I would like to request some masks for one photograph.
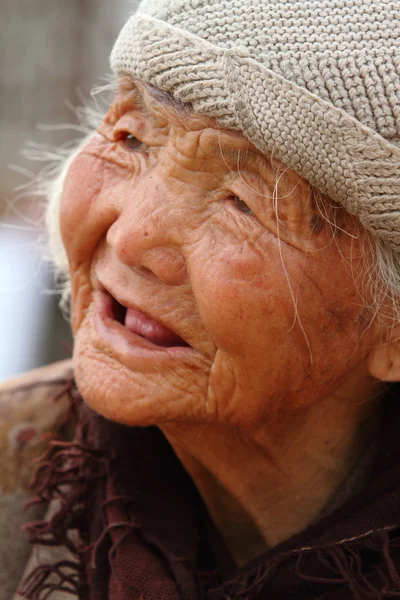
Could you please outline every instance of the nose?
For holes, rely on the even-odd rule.
[[[174,205],[173,198],[168,195],[162,182],[158,181],[153,171],[153,176],[138,182],[133,189],[130,181],[126,196],[122,195],[123,199],[116,219],[107,231],[107,243],[113,250],[118,260],[127,266],[147,276],[154,276],[169,285],[182,285],[186,279],[186,270],[185,261],[181,251],[182,239],[182,230],[179,224],[179,211]]]

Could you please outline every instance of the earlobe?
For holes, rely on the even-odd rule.
[[[400,324],[390,329],[386,339],[376,344],[370,351],[367,360],[367,364],[370,375],[380,381],[393,382],[400,381]]]

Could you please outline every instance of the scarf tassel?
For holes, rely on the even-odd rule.
[[[86,579],[86,564],[96,569],[97,556],[104,542],[110,542],[112,530],[122,530],[117,542],[111,545],[108,556],[111,562],[117,548],[133,530],[138,531],[142,526],[129,522],[120,522],[105,526],[95,542],[89,545],[91,502],[96,485],[106,485],[110,470],[110,458],[109,452],[92,449],[83,443],[69,442],[54,439],[38,464],[32,483],[38,494],[28,505],[47,504],[55,500],[58,504],[57,510],[49,519],[28,524],[24,528],[33,544],[47,546],[60,546],[69,550],[72,559],[38,566],[25,578],[18,592],[25,600],[47,600],[53,593],[61,591],[73,594],[81,600],[89,600],[89,592]],[[337,585],[338,594],[344,588],[350,591],[354,600],[380,600],[387,597],[400,597],[400,573],[396,563],[400,565],[400,554],[394,559],[393,554],[400,546],[400,538],[391,533],[397,526],[383,530],[372,531],[365,535],[327,547],[301,549],[278,555],[258,569],[206,593],[207,600],[249,600],[258,598],[281,565],[294,559],[295,572],[299,580],[310,583],[331,586],[327,595],[331,597],[332,585]],[[79,414],[79,407],[82,402],[72,381],[68,391],[71,402],[71,408],[65,424],[72,419],[75,424],[77,441],[87,439],[86,423]],[[365,551],[379,557],[381,565],[366,569]],[[116,496],[102,503],[102,511],[112,502],[131,503],[130,498]],[[71,537],[72,531],[79,532],[79,539]],[[318,596],[324,598],[324,592]],[[324,574],[316,576],[319,571]]]

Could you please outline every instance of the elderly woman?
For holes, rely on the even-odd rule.
[[[394,383],[400,379],[399,264],[400,234],[400,9],[397,0],[146,0],[124,26],[110,58],[119,87],[102,123],[68,160],[49,194],[49,223],[54,259],[69,282],[74,343],[73,381],[67,385],[71,399],[70,417],[76,428],[73,442],[56,441],[35,477],[40,500],[57,500],[51,516],[27,527],[40,558],[40,544],[63,547],[66,553],[59,561],[39,562],[20,586],[21,598],[56,598],[63,590],[89,600],[358,599],[400,596],[400,450],[398,443],[400,415]]]

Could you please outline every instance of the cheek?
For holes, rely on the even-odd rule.
[[[72,274],[83,263],[91,259],[98,243],[116,217],[117,211],[116,203],[112,199],[120,196],[124,181],[117,169],[109,162],[101,158],[102,147],[96,147],[92,154],[86,149],[74,160],[69,170],[65,181],[61,200],[60,221],[60,228],[63,241],[68,257]]]
[[[268,328],[268,336],[278,329],[289,329],[293,316],[293,308],[285,276],[275,244],[271,242],[268,252],[257,249],[248,242],[233,245],[213,254],[201,269],[199,278],[194,283],[194,293],[204,322],[218,347],[233,354],[250,355],[257,352],[257,347],[262,341]],[[279,312],[276,308],[279,301]]]
[[[109,200],[112,188],[118,188],[118,181],[111,167],[100,158],[83,151],[73,162],[68,172],[64,183],[60,209],[60,229],[63,243],[68,257],[71,285],[72,330],[76,333],[81,324],[91,299],[90,276],[90,269],[93,256],[100,241],[115,218],[115,212]],[[105,188],[109,188],[110,194],[105,193]]]
[[[298,289],[298,309],[299,315],[307,326],[307,332],[316,352],[320,353],[317,358],[324,362],[326,357],[335,357],[330,366],[346,361],[350,361],[351,354],[355,354],[359,343],[362,338],[363,329],[368,311],[364,306],[365,300],[360,295],[357,284],[354,280],[355,276],[346,266],[340,256],[334,255],[331,261],[314,261],[304,270],[304,274]],[[361,271],[357,271],[357,278],[361,276]]]
[[[71,264],[80,264],[85,258],[85,250],[92,238],[92,218],[94,205],[100,194],[103,184],[103,174],[98,165],[99,161],[93,157],[80,155],[73,162],[66,177],[61,200],[60,222],[61,234]]]
[[[270,375],[276,383],[291,380],[293,389],[303,386],[305,378],[316,385],[332,386],[363,357],[360,341],[364,309],[351,275],[338,254],[328,252],[318,258],[307,256],[294,249],[279,245],[272,239],[264,246],[263,253],[244,248],[240,251],[232,247],[219,253],[209,260],[194,289],[202,318],[216,345],[235,367],[236,372],[251,368],[253,375],[259,367],[262,374],[267,363]]]

